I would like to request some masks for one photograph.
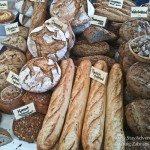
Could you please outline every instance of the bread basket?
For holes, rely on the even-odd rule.
[[[130,51],[133,55],[138,61],[143,62],[150,63],[150,57],[147,57],[136,54],[133,50],[131,46],[131,43],[134,42],[135,42],[144,37],[147,37],[149,35],[143,35],[145,36],[140,36],[132,40],[131,41],[129,44],[129,49]]]

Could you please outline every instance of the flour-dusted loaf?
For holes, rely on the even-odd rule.
[[[31,32],[28,38],[27,42],[28,48],[33,57],[40,57],[40,56],[52,58],[53,60],[57,61],[64,57],[64,56],[67,51],[67,40],[64,33],[58,27],[54,26],[50,26],[50,25],[45,23],[44,25],[36,28]]]
[[[58,141],[61,134],[61,133],[65,119],[66,113],[69,105],[71,92],[72,88],[73,81],[75,69],[75,67],[72,60],[70,59],[66,59],[61,62],[62,75],[59,83],[54,91],[52,95],[47,113],[41,130],[38,136],[37,142],[37,146],[38,150],[46,150],[53,149],[56,145]]]
[[[0,64],[4,64],[11,65],[15,67],[16,67],[19,71],[26,62],[26,58],[25,55],[21,52],[13,49],[9,49],[9,47],[7,50],[0,55]]]
[[[105,112],[106,101],[106,97],[107,91],[106,93],[107,85],[106,83],[105,85],[93,79],[92,80],[87,104],[86,111],[83,125],[82,136],[82,145],[84,150],[100,150],[102,143],[104,130]],[[108,71],[106,62],[102,60],[99,60],[94,66],[94,67],[103,71],[106,72]]]
[[[101,41],[105,41],[110,40],[110,41],[112,40],[116,40],[117,37],[116,36],[114,33],[107,30],[101,27],[95,26],[91,26],[85,30],[83,34],[88,41],[89,43],[93,43]]]
[[[32,2],[29,0],[16,0],[15,5],[16,10],[20,13],[26,16],[31,17],[32,17],[33,10],[34,4],[34,2]]]
[[[27,50],[27,46],[26,41],[22,36],[18,35],[11,35],[13,36],[8,36],[3,39],[2,42],[3,45],[8,47],[9,48],[20,50],[20,51],[25,52]]]
[[[145,137],[149,137],[150,135],[150,128],[149,130],[150,124],[150,99],[137,99],[135,100],[131,103],[126,106],[126,113],[125,111],[127,122],[131,130],[137,135]]]
[[[125,148],[125,137],[123,129],[123,119],[124,121],[123,114],[123,74],[121,68],[119,64],[114,64],[111,69],[109,76],[107,90],[107,96],[106,113],[105,130],[104,149],[105,150],[124,150]]]
[[[40,57],[32,59],[25,64],[22,68],[19,74],[19,80],[21,87],[27,91],[32,92],[38,93],[42,93],[47,91],[51,89],[55,86],[56,86],[61,76],[61,70],[57,63],[50,59],[42,57]]]
[[[59,150],[78,150],[79,148],[79,144],[80,142],[82,129],[84,116],[86,105],[88,97],[89,90],[90,84],[90,77],[91,64],[89,60],[85,60],[83,61],[82,61],[77,69],[76,75],[72,91],[71,96],[70,103],[67,114],[66,120],[64,126],[59,143]]]
[[[69,1],[63,0],[53,0],[53,1],[50,8],[50,12],[51,16],[57,17],[60,18],[64,18],[64,19],[69,21],[70,22],[72,21],[78,12],[80,8],[80,6],[81,0],[67,0]]]

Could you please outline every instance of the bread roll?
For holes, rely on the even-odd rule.
[[[100,150],[103,138],[104,127],[105,113],[106,94],[107,83],[105,85],[95,80],[92,80],[91,86],[90,89],[86,111],[84,121],[82,133],[82,145],[84,149],[85,150]],[[95,67],[106,72],[108,71],[106,62],[102,60],[100,60],[93,66]]]
[[[124,150],[125,148],[125,138],[123,128],[123,75],[119,64],[114,64],[111,69],[109,76],[107,90],[107,98],[106,113],[105,132],[104,150]]]
[[[90,76],[89,78],[91,68],[91,64],[89,60],[85,60],[83,61],[82,61],[77,69],[77,71],[71,95],[71,99],[67,115],[63,130],[61,136],[59,143],[59,150],[70,150],[68,149],[74,150],[78,150],[80,141],[82,128],[84,115],[89,91],[90,81]]]
[[[60,81],[58,85],[52,95],[49,106],[48,111],[44,120],[44,122],[41,130],[38,136],[37,142],[37,146],[38,150],[46,150],[53,149],[58,140],[62,130],[65,118],[65,117],[69,103],[71,92],[73,82],[75,67],[72,60],[70,59],[66,59],[68,60],[63,60],[61,64],[62,74],[61,80]]]

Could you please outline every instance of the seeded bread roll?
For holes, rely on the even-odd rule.
[[[83,149],[88,150],[100,150],[102,144],[104,128],[105,114],[106,95],[106,91],[107,85],[106,83],[105,85],[93,79],[92,80],[90,90],[88,98],[88,102],[87,104],[86,111],[84,119],[83,127],[82,132],[82,143]],[[105,72],[107,72],[107,65],[105,61],[101,60],[100,60],[93,66]]]
[[[150,135],[150,131],[149,128],[150,122],[149,118],[150,114],[149,107],[150,109],[150,101],[149,99],[145,100],[147,99],[139,99],[135,100],[135,101],[131,103],[126,106],[126,113],[125,111],[127,122],[130,128],[135,134],[140,136],[147,137]]]
[[[106,54],[110,51],[110,47],[109,46],[106,42],[101,42],[93,43],[91,44],[87,42],[89,41],[83,40],[79,41],[77,41],[74,47],[71,51],[72,53],[78,56],[84,57],[85,56],[99,55],[103,55]]]
[[[38,150],[43,150],[54,149],[58,141],[61,134],[61,133],[65,119],[66,114],[69,104],[72,87],[74,75],[75,67],[72,60],[70,59],[66,59],[61,62],[62,75],[60,81],[58,85],[54,91],[52,95],[47,113],[45,118],[43,124],[42,128],[38,136],[37,142],[37,146]]]
[[[106,114],[105,130],[104,149],[106,150],[124,150],[125,148],[125,138],[123,128],[123,74],[121,70],[121,68],[119,64],[114,64],[111,69],[109,76],[107,90],[107,95]]]
[[[27,142],[32,143],[35,141],[42,126],[43,121],[45,116],[42,114],[35,112],[37,113],[34,113],[30,115],[25,117],[18,120],[14,120],[13,122],[13,126],[12,127],[14,135],[18,137],[19,139]]]
[[[48,109],[49,104],[51,96],[51,92],[43,93],[35,93],[27,92],[23,95],[22,100],[25,104],[26,104],[32,103],[33,102],[35,106],[36,111],[43,114],[46,114]]]
[[[70,103],[69,108],[67,114],[66,120],[64,126],[59,143],[59,150],[67,150],[71,149],[74,150],[78,150],[81,136],[83,122],[86,105],[88,97],[90,83],[90,79],[89,74],[90,76],[91,65],[90,61],[86,60],[82,61],[77,69],[77,71],[73,87],[71,95]]]

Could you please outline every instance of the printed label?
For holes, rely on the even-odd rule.
[[[90,24],[99,26],[104,27],[105,27],[105,26],[107,19],[106,17],[95,15],[93,15],[92,17],[92,21],[91,19]]]
[[[14,110],[13,109],[13,113],[14,115],[16,120],[17,120],[30,115],[36,112],[36,110],[34,104],[35,103],[31,103],[29,104],[28,104],[19,108],[18,108]]]
[[[7,9],[8,9],[8,2],[6,1],[0,1],[0,10]]]
[[[95,80],[101,82],[99,83],[105,84],[107,80],[108,73],[98,69],[92,66],[90,74],[90,77]]]
[[[45,0],[31,0],[29,1],[36,2],[45,2]]]
[[[18,22],[14,23],[13,23],[5,26],[6,35],[10,35],[14,33],[16,33],[20,31],[18,26]]]
[[[131,17],[138,18],[146,18],[148,14],[148,7],[131,7]]]
[[[63,23],[55,18],[53,16],[50,21],[51,23],[52,24],[57,27],[64,32],[66,32],[68,25]]]
[[[110,0],[109,2],[109,6],[112,7],[121,9],[123,6],[123,0]]]
[[[19,76],[15,73],[11,71],[10,71],[7,78],[7,81],[19,88],[21,88],[20,84],[19,83]]]

